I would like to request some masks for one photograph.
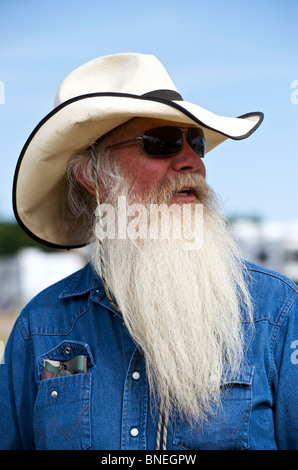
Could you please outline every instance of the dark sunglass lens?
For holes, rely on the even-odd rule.
[[[147,131],[143,135],[143,142],[146,153],[152,156],[156,156],[160,157],[165,156],[170,156],[175,154],[179,152],[181,148],[183,140],[181,130],[178,128],[169,126],[152,129]]]
[[[204,135],[202,130],[198,128],[192,128],[189,130],[190,142],[191,140],[191,145],[196,154],[200,156],[202,158],[204,158],[205,152],[205,142]]]

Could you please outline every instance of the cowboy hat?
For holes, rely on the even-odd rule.
[[[83,65],[72,72],[65,78],[57,92],[54,109],[36,126],[25,144],[18,161],[14,177],[13,192],[13,206],[16,219],[24,230],[36,241],[57,248],[75,248],[87,244],[87,240],[78,240],[75,233],[67,238],[59,234],[57,220],[63,189],[67,164],[71,157],[87,148],[95,141],[113,129],[135,117],[148,117],[199,125],[205,131],[206,153],[228,138],[237,140],[246,138],[256,130],[263,120],[263,114],[258,112],[245,114],[237,118],[219,116],[201,107],[183,100],[164,67],[155,56],[132,53],[124,53],[97,58]]]

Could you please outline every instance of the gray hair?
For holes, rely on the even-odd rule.
[[[94,239],[95,210],[97,206],[96,198],[81,184],[77,177],[78,174],[90,187],[95,187],[94,165],[93,165],[90,147],[84,151],[74,155],[70,160],[67,166],[63,193],[58,221],[60,228],[61,235],[66,236],[76,233],[76,239],[81,240],[81,244],[87,243],[91,243]],[[115,177],[118,172],[118,166],[115,161],[110,152],[103,143],[95,144],[94,151],[96,159],[96,170],[99,182],[106,188],[111,180],[111,177]]]

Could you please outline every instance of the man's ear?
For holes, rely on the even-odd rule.
[[[81,175],[80,171],[75,171],[75,175],[77,180],[90,194],[94,196],[96,195],[96,191],[94,185],[90,183],[91,182],[85,180],[85,178]]]
[[[75,172],[75,176],[78,181],[91,195],[95,197],[96,195],[96,191],[95,186],[84,178],[79,170],[78,170],[76,171]],[[101,185],[99,184],[98,190],[100,199],[104,197],[104,191]]]

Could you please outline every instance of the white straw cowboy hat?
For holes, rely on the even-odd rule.
[[[135,117],[148,117],[199,125],[203,128],[206,141],[206,153],[228,138],[243,139],[251,135],[258,127],[263,119],[263,114],[258,112],[243,115],[238,118],[223,117],[212,113],[201,107],[183,100],[162,64],[155,56],[132,53],[124,53],[97,58],[83,65],[72,72],[65,78],[57,92],[54,109],[37,125],[28,139],[20,155],[16,169],[13,188],[13,205],[16,218],[23,229],[34,239],[41,243],[57,248],[73,248],[86,245],[87,240],[78,240],[75,233],[67,239],[60,235],[57,221],[63,189],[67,164],[73,155],[87,148],[95,141],[114,128]]]

